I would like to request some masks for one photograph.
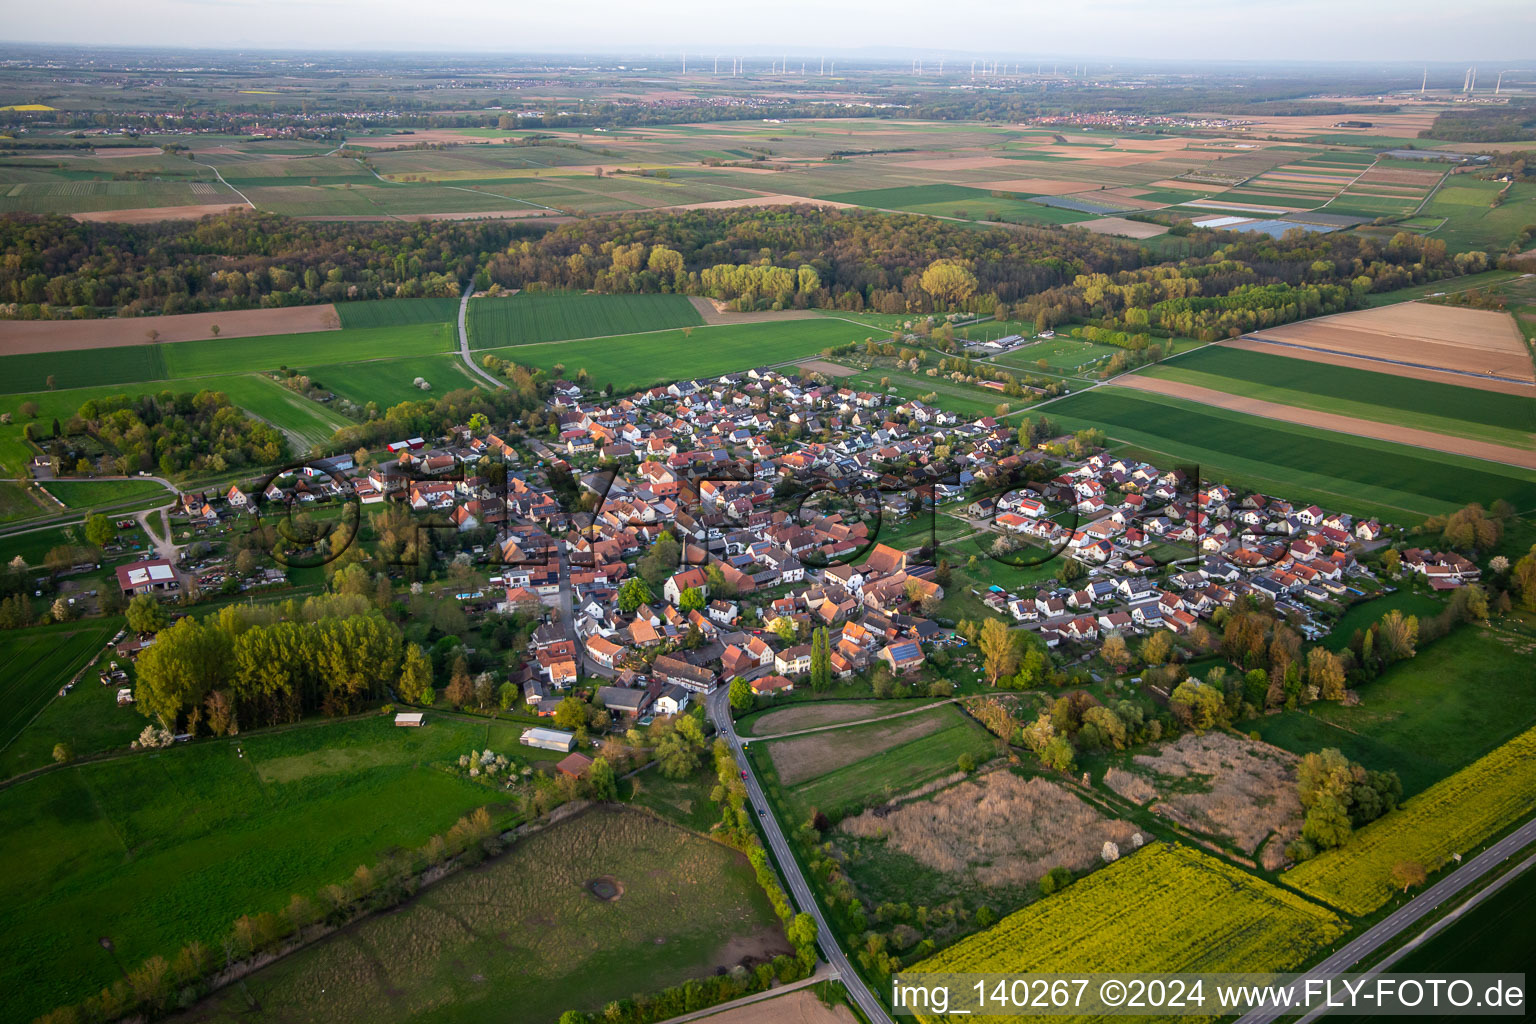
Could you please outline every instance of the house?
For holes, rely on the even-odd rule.
[[[599,635],[594,635],[587,638],[586,643],[587,654],[596,662],[604,667],[613,668],[617,658],[621,656],[625,649],[619,645]]]
[[[770,693],[793,690],[794,684],[792,680],[781,675],[769,675],[751,681],[749,685],[756,694]]]
[[[592,759],[580,753],[572,752],[556,764],[556,769],[560,774],[573,778],[581,778],[590,768],[593,763]]]
[[[682,713],[687,708],[690,698],[690,692],[680,685],[672,684],[664,688],[652,704],[656,713],[664,715],[674,715]]]
[[[775,659],[775,667],[779,673],[792,676],[803,675],[809,672],[811,660],[811,646],[802,644],[787,649],[778,653]]]
[[[676,683],[693,692],[710,693],[715,688],[716,680],[715,674],[707,669],[696,666],[678,657],[671,655],[663,655],[655,659],[652,668],[653,677],[665,683]]]
[[[877,656],[889,665],[894,672],[903,673],[917,669],[924,663],[925,659],[920,645],[914,641],[899,641],[882,649]]]
[[[637,717],[645,712],[652,702],[651,694],[645,689],[610,686],[601,686],[597,692],[598,699],[610,711],[632,717]]]

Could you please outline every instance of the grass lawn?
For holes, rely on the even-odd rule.
[[[600,337],[703,325],[705,320],[685,295],[669,294],[610,295],[560,291],[522,292],[509,298],[480,298],[471,301],[466,324],[473,349],[489,348],[573,339]]]
[[[58,510],[44,498],[34,492],[30,484],[11,480],[0,480],[0,523],[5,523],[34,518],[49,514],[56,514]]]
[[[1488,462],[1269,420],[1158,395],[1136,394],[1109,386],[1051,403],[1048,415],[1067,429],[1098,426],[1111,438],[1161,456],[1198,463],[1205,478],[1247,484],[1294,500],[1316,495],[1319,505],[1374,515],[1377,508],[1398,509],[1387,518],[1411,523],[1419,516],[1451,511],[1473,500],[1487,505],[1503,497],[1522,510],[1536,507],[1536,475]]]
[[[131,706],[119,706],[116,701],[117,685],[102,686],[93,670],[66,696],[53,698],[0,752],[0,778],[9,778],[37,768],[53,764],[52,751],[57,742],[68,742],[76,757],[127,747],[142,731],[146,720]],[[109,654],[98,663],[97,669],[103,669],[113,661]],[[56,682],[62,683],[74,673],[67,671],[58,675]],[[49,697],[57,690],[40,686],[40,692]],[[114,634],[107,632],[102,635],[102,645]]]
[[[110,480],[71,479],[47,481],[40,485],[70,508],[91,508],[129,503],[152,498],[162,498],[167,502],[174,500],[174,496],[162,485],[154,481],[140,479]]]
[[[0,927],[10,951],[0,975],[14,995],[10,1014],[25,1019],[98,990],[119,974],[96,941],[110,935],[123,961],[133,965],[154,954],[169,956],[193,938],[215,946],[240,914],[280,909],[292,893],[311,894],[394,846],[417,846],[475,807],[495,803],[495,792],[433,767],[473,748],[517,750],[518,727],[439,718],[420,730],[397,730],[383,717],[341,722],[315,721],[290,730],[261,732],[73,766],[0,791],[0,861],[9,866],[0,882]]]
[[[84,664],[97,653],[118,628],[118,619],[7,631],[0,635],[0,660],[8,667],[0,687],[0,746],[9,760],[11,746],[27,725]],[[102,689],[93,677],[82,682],[65,700],[75,700],[87,686]],[[50,759],[53,744],[66,737],[61,736],[48,742]]]
[[[1521,447],[1536,446],[1536,401],[1529,397],[1406,377],[1221,346],[1211,346],[1142,371],[1149,377],[1166,379],[1276,403]]]
[[[693,328],[691,335],[675,330],[584,341],[523,345],[493,350],[494,355],[524,365],[549,370],[562,363],[572,379],[582,367],[587,369],[596,388],[611,383],[620,394],[687,377],[705,377],[803,358],[833,346],[860,341],[870,335],[866,328],[828,318]]]
[[[447,392],[476,386],[478,378],[473,378],[458,355],[437,355],[311,367],[307,372],[327,389],[360,405],[376,401],[381,411],[402,402],[428,400]],[[412,383],[419,376],[433,385],[430,391],[422,391]]]
[[[1334,746],[1369,769],[1395,769],[1403,780],[1405,795],[1411,795],[1454,772],[1536,723],[1536,693],[1529,681],[1532,642],[1478,627],[1465,626],[1422,650],[1415,658],[1392,666],[1381,677],[1358,688],[1361,704],[1355,707],[1319,702],[1303,710],[1262,717],[1241,727],[1257,729],[1265,740],[1298,753]]]
[[[1363,630],[1377,622],[1389,611],[1398,610],[1404,614],[1422,617],[1434,616],[1445,608],[1444,602],[1435,597],[1409,590],[1399,590],[1394,593],[1353,604],[1338,619],[1329,635],[1324,639],[1323,644],[1331,650],[1338,651],[1346,648],[1355,630]]]
[[[741,958],[790,951],[744,856],[651,816],[620,809],[597,809],[517,841],[507,853],[432,887],[402,910],[376,917],[280,962],[197,1007],[185,1019],[192,1021],[272,1021],[335,1024],[400,1022],[479,1022],[499,1016],[533,1024],[551,1024],[568,1008],[596,1012],[612,1000],[661,989],[736,964]],[[615,900],[598,899],[588,888],[594,879],[615,879],[622,894]],[[252,1012],[247,992],[261,1007]]]

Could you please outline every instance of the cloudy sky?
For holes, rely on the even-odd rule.
[[[1024,58],[1087,56],[1104,58],[1514,61],[1536,59],[1536,2],[1527,0],[1315,0],[950,0],[941,4],[903,0],[778,0],[772,4],[691,0],[545,0],[467,0],[439,6],[408,0],[52,0],[45,4],[5,0],[0,40],[33,42],[295,49],[458,50],[465,52],[696,52],[699,56],[780,48],[804,56],[907,48]]]

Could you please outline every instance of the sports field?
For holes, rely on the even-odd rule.
[[[1320,504],[1344,510],[1402,518],[1451,511],[1475,500],[1487,506],[1502,497],[1522,510],[1536,507],[1536,474],[1445,453],[1413,449],[1383,441],[1343,435],[1202,406],[1171,397],[1110,387],[1068,397],[1047,407],[1049,416],[1068,428],[1099,427],[1111,438],[1156,456],[1198,463],[1204,476],[1295,498],[1314,496]]]
[[[270,967],[192,1010],[187,1021],[249,1021],[248,993],[260,1003],[262,1019],[319,1024],[368,1024],[425,1020],[454,1024],[497,1018],[552,1023],[569,1008],[598,1013],[612,1000],[653,992],[733,966],[745,956],[761,959],[790,949],[745,857],[724,846],[637,811],[599,808],[518,841],[510,851],[479,868],[456,874],[395,913],[380,916]],[[590,887],[599,879],[612,880],[619,892],[612,900],[596,897]]]
[[[492,355],[524,365],[550,370],[557,364],[565,365],[567,376],[574,377],[580,368],[587,369],[595,386],[601,387],[611,382],[620,394],[687,377],[707,377],[800,359],[832,346],[863,340],[870,335],[867,328],[829,319],[808,319],[791,321],[700,327],[686,335],[680,330],[583,341],[517,346],[492,350]]]
[[[614,295],[551,291],[547,292],[523,292],[508,298],[480,298],[470,301],[466,325],[472,348],[479,349],[574,339],[604,337],[703,325],[705,321],[686,296],[673,294]]]
[[[1501,393],[1276,355],[1214,345],[1142,371],[1145,376],[1174,381],[1291,406],[1520,447],[1536,447],[1536,389],[1528,396]]]
[[[1257,963],[1274,972],[1298,968],[1345,931],[1336,914],[1206,854],[1186,847],[1156,842],[1002,919],[999,923],[907,969],[911,973],[1217,972],[1251,970]],[[925,1021],[961,1021],[967,1017],[923,1016]],[[1011,1016],[992,1019],[1017,1022],[1036,1018]]]
[[[294,729],[216,740],[68,768],[0,791],[0,860],[8,866],[0,882],[0,928],[9,950],[0,974],[12,993],[10,1014],[24,1020],[97,991],[120,974],[96,940],[110,935],[122,960],[131,965],[158,953],[169,958],[192,938],[216,946],[236,916],[284,907],[292,893],[313,893],[395,846],[415,847],[493,797],[491,791],[432,767],[473,747],[516,751],[519,728],[439,719],[425,729],[397,730],[385,717],[345,722],[318,721]]]

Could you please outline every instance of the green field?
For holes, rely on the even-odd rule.
[[[10,480],[0,480],[0,522],[6,523],[38,517],[58,510],[44,498],[32,491],[30,485]]]
[[[588,341],[524,345],[492,350],[498,357],[528,366],[549,370],[563,363],[570,378],[586,367],[596,388],[611,382],[620,394],[687,377],[706,377],[804,358],[833,346],[864,340],[870,334],[866,328],[829,319],[808,319],[750,324],[699,327],[688,336],[679,330]]]
[[[1119,350],[1115,347],[1065,338],[1053,338],[1033,343],[1015,351],[992,357],[991,361],[1026,371],[1038,371],[1040,360],[1045,360],[1048,370],[1076,374],[1098,360],[1110,357]]]
[[[493,792],[432,767],[473,748],[517,750],[518,726],[467,722],[439,717],[423,730],[397,730],[386,718],[316,723],[71,767],[0,791],[0,859],[8,868],[0,882],[0,926],[9,951],[0,973],[13,994],[9,1015],[26,1020],[63,1002],[79,1000],[118,977],[118,968],[96,942],[110,935],[122,960],[131,965],[157,953],[168,957],[192,938],[216,947],[236,916],[285,906],[291,893],[309,893],[342,879],[392,846],[417,846],[468,811],[494,800]]]
[[[149,480],[132,479],[126,480],[80,480],[51,480],[41,485],[69,508],[88,508],[124,504],[152,498],[162,498],[166,503],[176,499],[162,484]]]
[[[68,680],[78,668],[53,662],[60,670],[51,683],[39,676],[36,688],[45,697],[52,697],[19,732],[0,749],[0,780],[53,764],[54,745],[65,741],[77,757],[128,747],[144,728],[145,719],[133,706],[119,706],[116,701],[117,685],[101,685],[96,673],[114,662],[114,654],[108,651],[92,672],[86,675],[68,695],[55,697],[57,687]],[[112,638],[112,627],[121,624],[121,618],[106,625],[97,620],[92,625],[103,625],[98,648]],[[83,631],[81,624],[49,628],[54,641],[61,631]],[[35,664],[45,669],[52,658],[49,654]],[[116,663],[121,667],[132,665],[125,661]],[[92,653],[88,648],[82,660]]]
[[[1318,503],[1347,511],[1361,511],[1409,521],[1415,516],[1451,511],[1473,500],[1488,505],[1502,497],[1522,509],[1536,508],[1536,475],[1497,464],[1259,418],[1158,395],[1138,394],[1111,387],[1068,397],[1048,406],[1050,418],[1071,429],[1100,426],[1110,438],[1163,457],[1197,462],[1208,479],[1238,482],[1295,500],[1315,495]]]
[[[1444,240],[1451,251],[1484,250],[1493,253],[1500,251],[1527,226],[1536,222],[1536,184],[1515,183],[1500,206],[1491,205],[1506,184],[1494,181],[1482,181],[1466,176],[1457,176],[1436,192],[1422,212],[1426,215],[1448,218],[1440,228],[1427,233],[1427,237]]]
[[[1146,375],[1299,408],[1309,409],[1521,447],[1536,447],[1536,399],[1462,386],[1221,346],[1210,346],[1143,371]]]
[[[251,373],[217,378],[199,378],[194,382],[200,387],[207,387],[224,392],[235,405],[283,430],[289,437],[296,455],[311,447],[324,447],[336,430],[348,424],[347,419],[323,405],[282,386],[263,374]]]
[[[470,302],[466,324],[472,348],[478,349],[640,333],[675,328],[703,326],[704,319],[686,296],[671,294],[618,295],[549,291],[520,293],[508,298],[480,298]]]
[[[1392,665],[1379,679],[1358,686],[1359,706],[1320,702],[1299,710],[1262,717],[1243,727],[1257,729],[1266,741],[1301,754],[1333,746],[1372,770],[1397,770],[1407,795],[1415,794],[1470,763],[1536,723],[1536,690],[1530,685],[1530,642],[1469,624],[1430,645],[1412,659]]]
[[[376,401],[382,411],[400,402],[427,400],[449,391],[476,386],[479,378],[473,378],[458,355],[440,355],[310,367],[306,372],[330,390],[362,406]],[[414,387],[413,381],[420,376],[432,385],[430,392]]]
[[[48,378],[54,376],[54,389],[67,389],[274,370],[282,366],[298,367],[443,352],[453,347],[454,332],[447,323],[425,323],[386,327],[245,338],[228,338],[149,345],[126,346],[61,353],[0,356],[0,394],[49,391]],[[174,390],[198,390],[197,382],[167,385]]]
[[[1027,399],[1022,397],[1013,398],[972,385],[936,377],[932,378],[880,367],[839,379],[841,384],[877,393],[881,393],[880,380],[887,380],[886,393],[900,400],[922,399],[930,395],[935,396],[926,403],[967,419],[994,415],[998,406],[1004,404],[1015,410],[1027,404]]]
[[[57,692],[102,646],[117,628],[116,621],[95,620],[66,627],[44,627],[0,633],[0,660],[8,666],[0,685],[0,748],[8,748],[28,724]],[[83,681],[73,694],[62,700],[72,700],[85,686],[99,687],[95,678]]]
[[[1409,590],[1399,590],[1394,593],[1358,602],[1350,606],[1333,625],[1332,631],[1321,643],[1330,650],[1339,651],[1345,648],[1356,630],[1363,630],[1376,623],[1388,612],[1395,609],[1406,615],[1425,617],[1436,615],[1445,608],[1445,603],[1436,597]]]
[[[980,763],[995,753],[995,741],[981,726],[948,705],[927,713],[942,720],[938,729],[848,765],[785,788],[783,797],[794,821],[802,821],[817,809],[835,819],[955,771],[958,757],[970,754]],[[823,733],[826,742],[855,749],[866,739],[891,727],[880,723]],[[924,716],[894,720],[902,725]]]
[[[551,1024],[568,1008],[597,1012],[609,1001],[665,988],[736,963],[744,952],[789,952],[775,918],[744,857],[726,847],[644,814],[622,809],[598,809],[520,840],[510,851],[477,869],[461,872],[427,890],[402,911],[379,916],[272,966],[192,1010],[185,1020],[337,1024],[429,1021],[438,1024],[502,1019]],[[622,885],[622,895],[614,901],[599,900],[586,887],[605,876]],[[260,1005],[253,1013],[247,993]]]
[[[452,298],[418,298],[370,300],[336,303],[335,307],[344,328],[366,328],[428,323],[443,323],[456,321],[460,301]]]
[[[1463,291],[1475,288],[1483,288],[1514,279],[1518,276],[1515,271],[1493,270],[1382,292],[1372,293],[1366,296],[1366,305],[1372,307],[1422,299],[1430,295]],[[1434,220],[1437,224],[1442,219],[1435,216]]]
[[[971,220],[992,220],[1036,224],[1068,224],[1091,219],[1090,214],[1029,202],[1027,194],[1014,192],[995,197],[990,191],[953,184],[932,184],[842,192],[820,197],[833,201],[871,208]]]

